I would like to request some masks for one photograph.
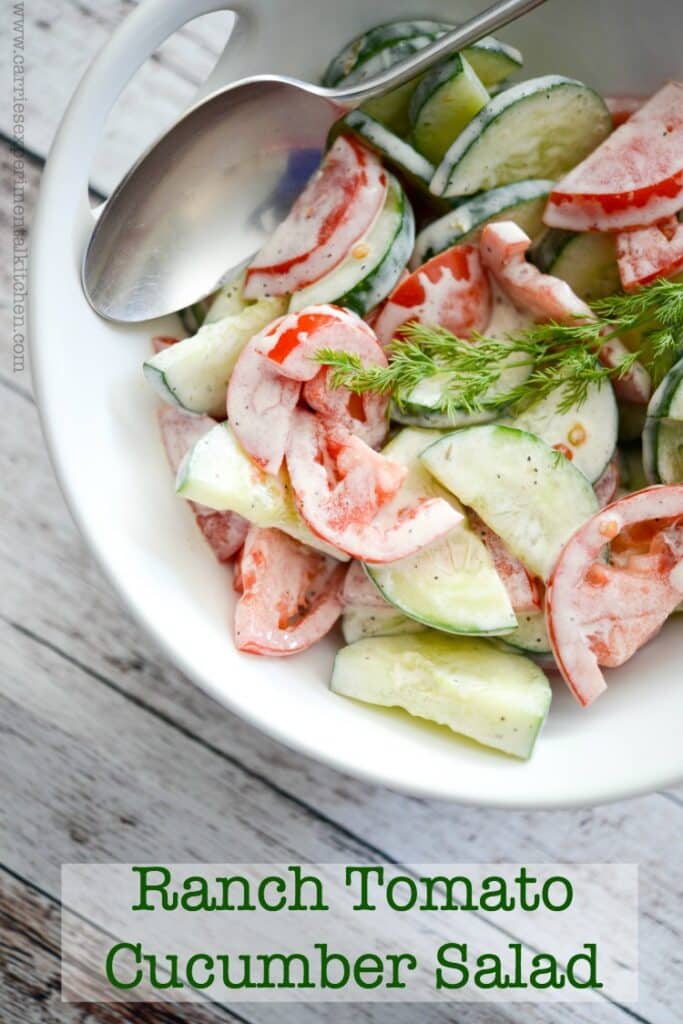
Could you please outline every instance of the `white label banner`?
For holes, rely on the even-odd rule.
[[[632,864],[347,865],[207,864],[163,865],[81,864],[62,867],[62,998],[71,1001],[114,1002],[459,1002],[574,1002],[610,1000],[625,1003],[637,1001],[638,911],[638,868]]]

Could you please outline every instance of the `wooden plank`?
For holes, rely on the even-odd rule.
[[[59,905],[5,871],[0,869],[0,948],[3,964],[3,984],[0,988],[0,1007],[6,1024],[84,1024],[121,1024],[131,1020],[131,1008],[116,1004],[74,1003],[68,1004],[61,1001],[60,986],[60,916]],[[224,1009],[182,1005],[137,1004],[134,1011],[136,1024],[237,1024],[242,1019]]]

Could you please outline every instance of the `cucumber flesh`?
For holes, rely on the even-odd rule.
[[[488,101],[488,93],[467,60],[461,54],[455,54],[447,60],[442,62],[423,77],[412,95],[409,114],[416,148],[433,163],[439,163],[455,138]]]
[[[494,97],[467,126],[450,147],[436,171],[431,187],[434,194],[448,197],[468,195],[531,177],[556,179],[577,164],[606,138],[612,127],[611,116],[601,97],[582,83],[560,76],[544,76],[515,85]]]
[[[205,325],[193,336],[163,350],[144,363],[143,370],[146,378],[163,400],[191,412],[204,414],[220,419],[225,418],[225,406],[228,381],[240,353],[252,336],[260,331],[286,310],[286,302],[278,297],[260,300],[246,307],[239,313]]]
[[[339,651],[336,657],[330,687],[338,695],[385,707],[400,707],[414,716],[433,721],[482,744],[526,760],[530,756],[551,704],[551,688],[543,671],[528,658],[499,650],[491,641],[424,632],[413,636],[378,637],[361,640]]]
[[[516,628],[517,622],[505,587],[494,567],[489,551],[479,537],[464,521],[444,538],[406,559],[381,565],[365,565],[366,571],[385,599],[407,616],[434,628],[453,633],[491,635],[507,633]],[[383,450],[384,456],[409,469],[402,491],[416,501],[426,497],[442,497],[462,512],[461,507],[448,492],[441,488],[418,460],[420,453],[441,436],[435,431],[408,429],[400,432]]]
[[[511,427],[491,424],[466,428],[447,435],[422,453],[422,462],[435,478],[465,505],[471,507],[501,539],[531,573],[547,581],[563,547],[574,531],[598,510],[598,502],[590,482],[578,469],[536,436]]]
[[[683,482],[683,358],[669,371],[653,395],[648,406],[646,423],[643,433],[643,460],[646,477],[650,483],[674,484]]]
[[[511,633],[506,635],[502,642],[506,645],[518,650],[534,655],[547,655],[553,653],[546,625],[544,612],[517,613],[518,627]]]
[[[360,109],[355,109],[333,124],[328,141],[328,147],[339,134],[352,134],[377,153],[388,164],[411,183],[424,191],[428,191],[434,171],[434,165],[409,143],[402,139],[379,121]]]
[[[243,289],[245,281],[246,272],[244,271],[221,287],[214,296],[204,319],[203,325],[214,323],[228,316],[234,316],[239,314],[253,302],[243,297]]]
[[[179,468],[176,480],[176,491],[180,496],[217,510],[236,512],[257,526],[265,528],[273,527],[279,529],[305,544],[331,555],[341,561],[348,561],[348,557],[314,536],[300,517],[295,505],[289,482],[283,470],[278,476],[267,475],[253,463],[242,449],[228,424],[225,422],[217,425],[195,444],[185,457]]]
[[[578,407],[560,413],[558,406],[562,398],[562,389],[557,390],[529,407],[511,421],[510,425],[538,436],[549,445],[571,458],[572,463],[593,483],[601,476],[612,458],[617,445],[618,427],[618,409],[612,385],[607,380],[600,385],[596,383],[589,385],[585,401]]]
[[[346,643],[350,644],[367,637],[397,635],[405,633],[414,633],[423,631],[423,625],[405,616],[391,605],[384,607],[347,606],[344,611],[341,622],[342,633]]]
[[[402,187],[394,177],[389,175],[387,195],[383,209],[365,237],[353,247],[348,257],[336,268],[319,280],[293,294],[289,306],[290,311],[297,311],[311,305],[332,304],[345,307],[363,316],[385,299],[399,280],[413,247],[415,228],[412,208]]]
[[[557,229],[548,229],[531,250],[530,257],[540,270],[566,281],[579,297],[588,303],[621,291],[621,285],[617,262],[614,236],[596,232],[578,234]]]
[[[410,267],[415,269],[434,256],[457,244],[476,244],[486,224],[503,220],[513,221],[532,239],[539,235],[543,227],[542,217],[553,182],[547,179],[529,179],[493,189],[467,200],[426,227],[418,234]]]

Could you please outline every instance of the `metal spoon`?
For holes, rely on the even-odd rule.
[[[82,274],[83,289],[92,307],[106,319],[137,322],[164,315],[199,301],[251,257],[265,237],[284,217],[318,163],[329,128],[344,111],[399,86],[431,67],[437,60],[471,44],[540,5],[545,0],[502,0],[395,66],[369,80],[338,89],[328,89],[286,77],[266,76],[243,79],[210,95],[186,112],[135,164],[115,189],[97,220],[84,255]]]

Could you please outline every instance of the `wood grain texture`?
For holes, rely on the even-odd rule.
[[[681,891],[681,792],[657,795],[610,807],[554,814],[498,812],[410,798],[355,781],[284,749],[219,707],[178,673],[129,619],[81,543],[59,495],[46,456],[26,375],[12,375],[9,360],[8,259],[2,261],[0,393],[3,399],[0,510],[0,560],[3,565],[0,716],[1,860],[10,873],[1,874],[2,950],[9,964],[0,993],[0,1018],[13,1022],[138,1021],[302,1021],[330,1019],[321,1008],[239,1007],[239,1016],[197,1016],[204,1008],[153,1008],[157,1016],[141,1017],[140,1009],[75,1007],[58,1002],[59,865],[64,861],[121,859],[212,860],[249,859],[449,861],[638,861],[641,865],[641,999],[636,1007],[521,1008],[494,1011],[500,1021],[646,1021],[663,1024],[680,1019],[682,930],[676,896]],[[131,5],[115,0],[34,0],[27,11],[30,97],[28,144],[41,157],[46,151],[63,106],[89,58]],[[191,95],[216,58],[221,43],[207,27],[194,24],[169,42],[159,59],[148,64],[110,136],[116,156],[94,180],[106,191],[129,161]],[[457,1018],[442,1008],[373,1008],[349,1010],[348,1020],[445,1021]],[[6,238],[9,163],[7,147],[0,149],[3,242]],[[457,1021],[485,1022],[492,1018],[479,1008],[458,1008]],[[29,167],[27,199],[31,206],[39,177],[40,162]],[[335,1006],[333,1020],[343,1022],[348,1012]]]

